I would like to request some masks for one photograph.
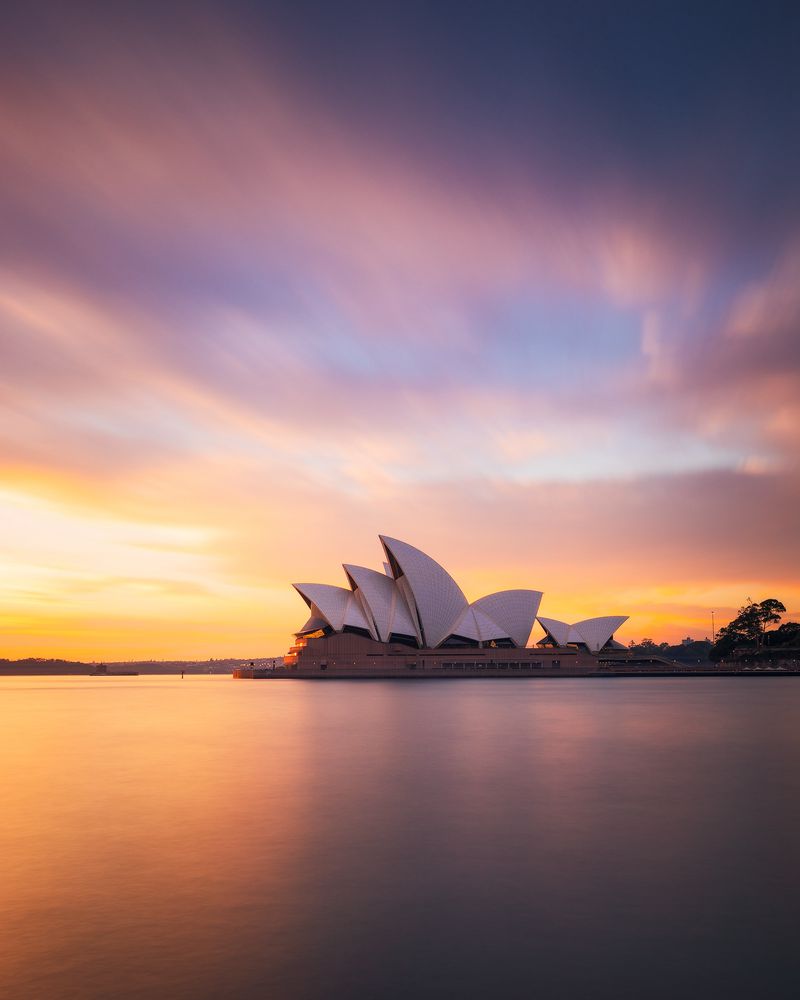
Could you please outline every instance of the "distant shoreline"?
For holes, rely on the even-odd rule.
[[[251,658],[224,659],[209,661],[102,661],[92,662],[31,658],[16,660],[0,660],[0,676],[84,676],[97,675],[98,668],[105,665],[109,675],[128,673],[136,673],[140,675],[179,675],[183,673],[189,675],[231,675],[234,669],[253,663],[258,665],[265,663],[265,657]]]
[[[0,677],[93,677],[97,678],[127,676],[179,676],[183,673],[187,676],[232,676],[233,669],[221,669],[212,671],[193,669],[160,669],[138,670],[124,670],[111,667],[107,673],[98,673],[90,669],[57,670],[59,669],[42,670],[24,669],[18,670],[0,669]]]

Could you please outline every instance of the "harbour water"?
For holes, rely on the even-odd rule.
[[[792,678],[274,682],[234,682],[229,677],[13,678],[0,681],[2,773],[0,780],[0,996],[13,1000],[176,998],[499,998],[795,998],[800,972],[800,680]]]

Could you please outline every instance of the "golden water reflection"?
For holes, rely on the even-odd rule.
[[[18,1000],[157,997],[514,996],[569,987],[573,995],[614,995],[649,981],[649,996],[673,995],[699,983],[765,984],[764,976],[788,975],[792,952],[781,947],[791,902],[780,889],[797,870],[794,832],[800,827],[800,685],[795,680],[346,682],[237,682],[221,677],[23,678],[0,680],[3,711],[0,852],[4,870],[0,898],[5,945],[0,951],[0,995]],[[689,964],[673,961],[679,947]]]

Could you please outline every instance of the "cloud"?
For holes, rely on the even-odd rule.
[[[784,466],[796,470],[800,456],[800,409],[797,403],[800,382],[800,256],[795,243],[785,248],[772,268],[742,288],[736,288],[721,315],[704,321],[698,317],[694,324],[664,337],[664,320],[657,315],[648,316],[641,344],[648,368],[639,395],[652,394],[654,412],[660,412],[673,426],[685,426],[706,440],[734,446],[741,454],[740,466],[750,472]]]
[[[60,601],[82,623],[80,643],[91,643],[85,602],[99,594],[112,648],[151,616],[174,651],[190,602],[204,622],[219,614],[219,638],[202,633],[215,652],[237,632],[254,637],[263,613],[278,652],[294,622],[282,586],[292,576],[316,577],[343,558],[374,562],[374,534],[389,530],[441,555],[477,592],[515,584],[552,587],[567,617],[617,594],[627,609],[632,578],[665,609],[680,608],[680,580],[689,595],[768,580],[789,588],[796,561],[799,266],[790,210],[780,227],[747,228],[747,213],[725,216],[726,197],[710,198],[706,163],[728,128],[670,151],[659,169],[638,170],[629,146],[613,147],[609,105],[559,120],[574,101],[516,106],[494,129],[478,128],[492,108],[463,105],[448,118],[450,95],[438,92],[409,116],[343,99],[345,87],[324,87],[283,21],[267,34],[241,32],[241,12],[197,7],[190,18],[146,9],[79,19],[49,5],[15,18],[15,44],[2,49],[0,115],[0,476],[22,500],[31,554],[4,538],[15,567],[15,622],[27,622],[24,602]],[[184,524],[199,536],[168,535]]]

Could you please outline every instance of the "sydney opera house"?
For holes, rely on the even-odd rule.
[[[455,580],[437,561],[408,543],[380,535],[385,557],[383,571],[350,564],[343,565],[347,586],[299,582],[293,585],[307,606],[308,619],[295,635],[295,643],[284,659],[284,669],[294,673],[320,675],[406,674],[410,671],[439,674],[580,668],[596,668],[600,657],[619,654],[626,648],[614,640],[614,632],[627,620],[627,616],[605,616],[572,623],[538,616],[542,591],[522,589],[500,591],[469,602]],[[528,645],[537,618],[545,634],[534,646]]]

